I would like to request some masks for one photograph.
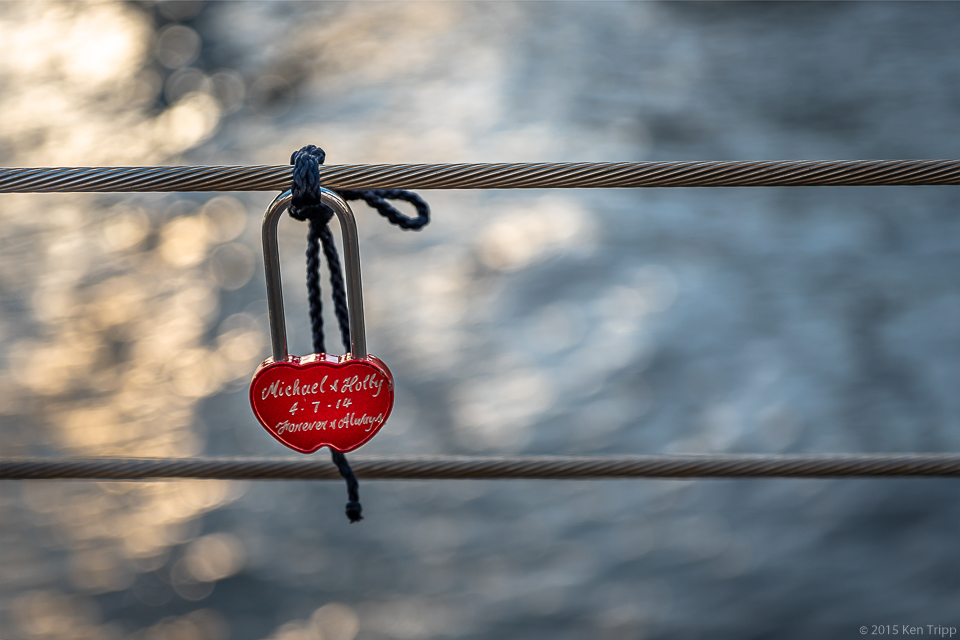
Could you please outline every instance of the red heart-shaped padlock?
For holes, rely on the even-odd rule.
[[[269,206],[263,218],[262,233],[271,341],[273,356],[260,364],[250,385],[250,401],[254,414],[263,427],[282,444],[302,453],[312,453],[325,445],[343,453],[354,450],[372,438],[382,427],[391,413],[394,400],[394,386],[392,374],[383,362],[366,351],[357,227],[353,214],[345,200],[337,193],[321,188],[322,202],[333,210],[339,219],[343,237],[346,299],[349,325],[350,353],[345,355],[313,354],[302,358],[288,355],[283,305],[277,232],[279,218],[290,203],[292,197],[289,191],[279,195]]]
[[[342,452],[348,452],[364,444],[378,432],[389,416],[394,403],[394,388],[392,374],[383,362],[371,355],[362,359],[324,354],[302,357],[290,356],[284,361],[278,362],[268,359],[257,369],[250,387],[250,400],[253,411],[261,425],[282,444],[302,453],[312,453],[324,445]]]

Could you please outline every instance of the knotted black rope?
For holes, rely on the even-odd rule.
[[[349,316],[341,267],[333,236],[328,224],[334,214],[333,210],[321,202],[319,167],[325,161],[325,151],[313,145],[308,145],[291,155],[291,163],[294,167],[291,191],[292,197],[289,213],[295,219],[309,222],[308,242],[306,251],[308,296],[314,352],[325,353],[322,313],[319,254],[321,246],[328,265],[334,308],[345,350],[350,351]],[[419,230],[429,222],[429,207],[420,197],[409,191],[392,189],[388,190],[348,190],[337,192],[346,200],[363,200],[394,224],[405,230]],[[349,502],[346,506],[346,514],[351,523],[362,519],[362,507],[359,501],[359,484],[344,454],[331,448],[332,459],[347,484]],[[390,204],[387,199],[406,201],[414,206],[418,217],[407,217]]]

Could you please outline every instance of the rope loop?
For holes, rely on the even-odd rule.
[[[378,190],[343,190],[338,192],[347,200],[363,200],[393,224],[405,230],[420,230],[429,223],[430,208],[425,201],[413,192],[397,189],[380,189]],[[418,215],[414,218],[406,216],[387,201],[387,199],[402,200],[412,204]]]
[[[291,164],[293,165],[291,194],[292,198],[289,213],[293,218],[301,221],[314,220],[327,225],[334,215],[332,210],[321,203],[320,166],[325,162],[325,151],[314,145],[306,145],[291,155]],[[415,193],[399,189],[374,189],[372,190],[339,190],[338,193],[346,200],[363,200],[391,223],[405,230],[420,230],[429,223],[430,217],[429,205]],[[401,200],[413,205],[417,215],[413,217],[406,216],[386,200]]]

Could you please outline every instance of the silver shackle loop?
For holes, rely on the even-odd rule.
[[[367,357],[363,311],[358,236],[355,218],[349,206],[337,193],[321,188],[323,204],[329,206],[336,214],[341,227],[343,244],[346,294],[349,314],[350,342],[350,353],[354,359]],[[273,357],[274,362],[281,362],[287,359],[288,353],[281,283],[281,276],[278,243],[278,222],[292,200],[291,191],[286,191],[273,200],[265,212],[262,227],[262,241],[266,279],[267,298]]]

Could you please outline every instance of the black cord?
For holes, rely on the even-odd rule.
[[[415,193],[408,191],[396,189],[381,189],[379,190],[344,190],[337,192],[346,200],[363,200],[393,224],[405,230],[419,230],[429,222],[429,206]],[[403,200],[413,205],[418,213],[416,218],[406,217],[385,199]]]
[[[319,255],[321,246],[328,266],[334,307],[345,351],[350,349],[349,315],[341,266],[333,236],[328,224],[335,213],[321,201],[319,166],[325,161],[325,151],[313,145],[307,145],[291,155],[291,163],[294,167],[291,191],[292,197],[289,213],[295,219],[310,222],[306,254],[308,296],[314,352],[325,353],[320,282],[320,264]],[[391,189],[387,190],[352,190],[338,192],[346,200],[363,200],[394,224],[405,230],[419,230],[429,222],[429,207],[418,195],[407,191]],[[359,501],[359,484],[344,454],[331,448],[332,460],[347,483],[348,499],[346,514],[351,523],[362,520],[362,507]],[[403,200],[413,205],[417,213],[415,218],[407,217],[389,203],[386,199]]]

